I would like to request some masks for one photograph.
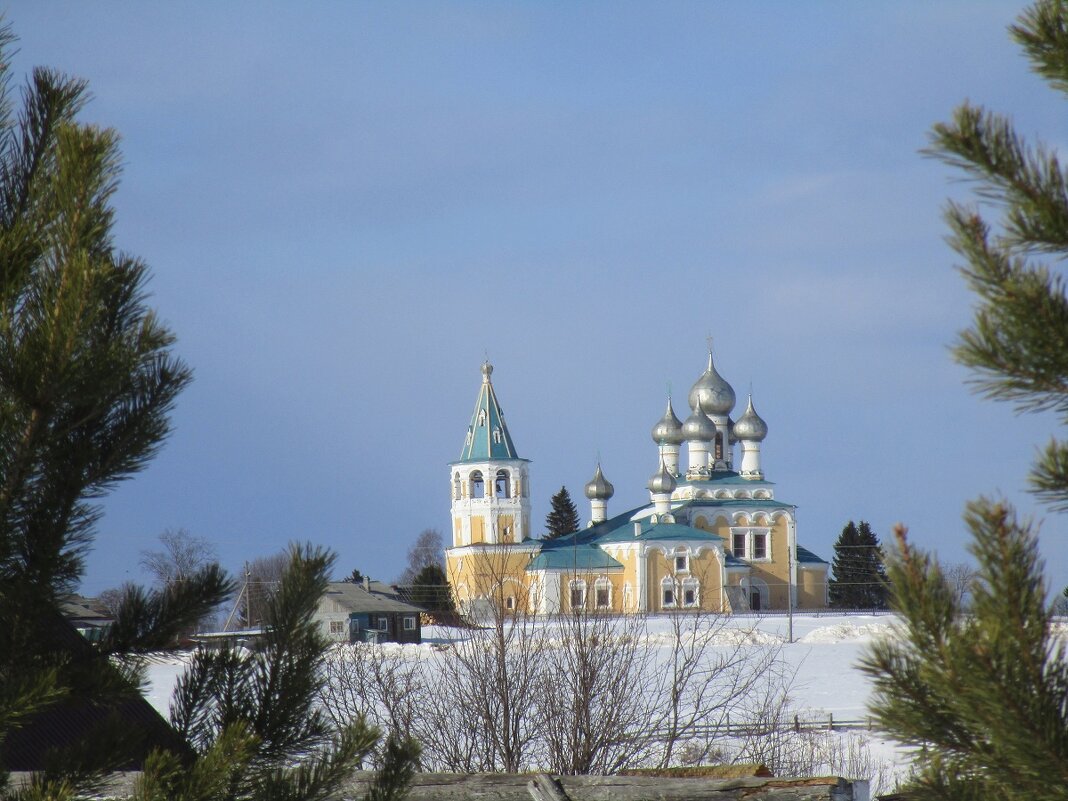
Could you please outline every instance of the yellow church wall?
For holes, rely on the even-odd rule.
[[[827,573],[825,568],[818,569],[798,569],[798,586],[797,599],[799,608],[821,608],[826,605],[827,595]]]
[[[721,589],[719,564],[714,552],[706,549],[697,558],[691,555],[689,571],[676,573],[674,569],[674,553],[665,554],[657,549],[650,549],[647,554],[646,583],[646,595],[649,612],[686,610],[678,598],[675,606],[663,607],[662,584],[664,577],[671,577],[676,583],[676,594],[681,595],[684,580],[689,577],[697,579],[699,583],[698,605],[692,608],[707,611],[722,611],[720,607]]]
[[[490,546],[460,554],[450,550],[446,550],[446,571],[448,580],[458,601],[463,604],[473,599],[486,598],[495,600],[503,608],[513,608],[518,611],[532,611],[532,575],[525,571],[531,557],[530,551]]]
[[[501,542],[515,542],[514,516],[510,514],[502,514],[498,516],[498,530],[501,534]]]
[[[471,533],[471,544],[485,543],[485,532],[484,519],[480,516],[472,516],[470,519]]]

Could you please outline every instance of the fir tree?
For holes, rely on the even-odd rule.
[[[835,543],[832,567],[834,576],[830,581],[829,592],[831,606],[838,608],[885,608],[887,601],[886,573],[883,563],[883,555],[878,539],[865,520],[857,524],[850,520]]]
[[[546,521],[547,532],[546,539],[553,539],[577,531],[580,524],[578,512],[565,486],[562,486],[559,491],[551,497],[551,510],[547,516]]]
[[[903,528],[898,532],[899,554],[891,563],[892,603],[905,620],[904,639],[875,644],[863,664],[875,683],[873,710],[880,725],[894,738],[917,746],[910,797],[945,799],[1068,799],[1068,654],[1050,638],[1050,617],[1034,533],[1006,504],[982,498],[968,506],[965,516],[979,573],[971,588],[970,614],[965,616],[934,558],[908,544]],[[954,355],[975,371],[975,387],[988,397],[1013,403],[1018,410],[1050,410],[1068,420],[1068,306],[1063,279],[1037,260],[1044,254],[1060,262],[1068,253],[1068,179],[1052,149],[1022,142],[1008,119],[966,103],[956,111],[952,122],[934,126],[930,153],[961,169],[978,182],[978,197],[1004,212],[995,234],[976,208],[951,203],[946,212],[951,244],[965,262],[962,272],[979,300],[972,326],[962,333]],[[1062,0],[1042,0],[1025,11],[1011,31],[1038,71],[1057,90],[1068,94],[1068,5]],[[1068,444],[1054,438],[1040,455],[1030,477],[1034,492],[1058,510],[1068,508]]]
[[[423,568],[416,576],[410,587],[410,602],[430,611],[450,613],[455,611],[452,593],[444,569],[435,563]]]

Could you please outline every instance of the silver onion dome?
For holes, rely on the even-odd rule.
[[[614,486],[604,478],[600,464],[598,463],[594,476],[585,486],[585,494],[588,499],[593,500],[609,500],[614,494]]]
[[[647,485],[651,493],[656,494],[671,494],[676,489],[677,485],[676,479],[671,475],[662,459],[661,459],[659,471],[651,477]]]
[[[701,441],[708,442],[714,439],[717,431],[715,424],[698,405],[682,426],[682,433],[684,441]]]
[[[654,426],[651,433],[653,441],[659,445],[680,445],[684,440],[681,422],[674,413],[671,402],[669,397],[666,410],[663,416]]]
[[[736,396],[732,387],[716,370],[710,353],[707,367],[704,373],[700,376],[691,389],[687,399],[692,410],[700,406],[706,414],[729,414],[735,406]]]
[[[734,425],[734,432],[737,439],[742,440],[760,442],[767,436],[768,430],[767,424],[755,411],[751,394],[748,400],[747,407],[743,415]]]

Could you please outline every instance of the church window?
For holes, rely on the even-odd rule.
[[[514,596],[509,596],[506,600],[506,608],[509,610],[514,610],[516,605],[516,600]]]
[[[665,608],[674,607],[676,604],[676,588],[675,583],[670,577],[666,577],[662,580],[661,587],[661,605]]]
[[[688,578],[683,582],[682,596],[683,606],[690,608],[698,606],[699,598],[699,585],[697,580],[693,578]]]
[[[689,552],[683,547],[681,547],[676,550],[674,557],[674,569],[676,573],[689,572]]]
[[[495,497],[500,498],[505,498],[510,497],[509,475],[507,471],[502,469],[497,471],[495,482]]]
[[[461,497],[461,485],[460,476],[458,472],[454,474],[453,481],[453,490],[454,500],[459,500]]]
[[[485,427],[486,423],[486,414],[485,410],[480,410],[477,416],[477,423],[478,427]]]
[[[732,552],[735,557],[744,558],[746,554],[746,533],[734,533],[732,536]]]
[[[476,470],[470,474],[470,498],[483,498],[485,493],[485,487],[482,472]]]
[[[499,427],[494,427],[492,436],[495,444],[501,444],[502,440],[502,436],[501,431]]]
[[[722,432],[717,432],[715,441],[714,452],[714,456],[715,460],[719,461],[723,459],[723,436]]]
[[[602,578],[597,580],[595,587],[595,606],[600,609],[605,609],[609,607],[611,603],[611,582],[606,578]]]
[[[570,605],[571,609],[584,609],[586,604],[586,585],[585,581],[579,580],[574,580],[570,582]]]
[[[767,558],[767,536],[764,532],[753,533],[753,559],[763,559]]]

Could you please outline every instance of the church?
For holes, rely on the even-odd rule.
[[[822,608],[827,605],[828,563],[797,543],[795,506],[775,498],[775,485],[765,477],[760,450],[769,428],[755,410],[751,395],[739,419],[731,419],[736,403],[735,391],[716,369],[710,351],[706,368],[688,392],[689,417],[680,422],[669,397],[663,416],[651,428],[656,468],[648,483],[649,503],[613,514],[608,509],[615,490],[599,464],[584,490],[590,504],[589,526],[554,539],[535,539],[530,522],[530,463],[517,453],[494,389],[491,363],[482,364],[482,381],[459,459],[450,464],[452,507],[452,546],[446,549],[447,575],[460,609],[476,613],[490,605],[510,610],[548,614],[580,610],[620,613],[658,613],[676,611],[730,612]]]

